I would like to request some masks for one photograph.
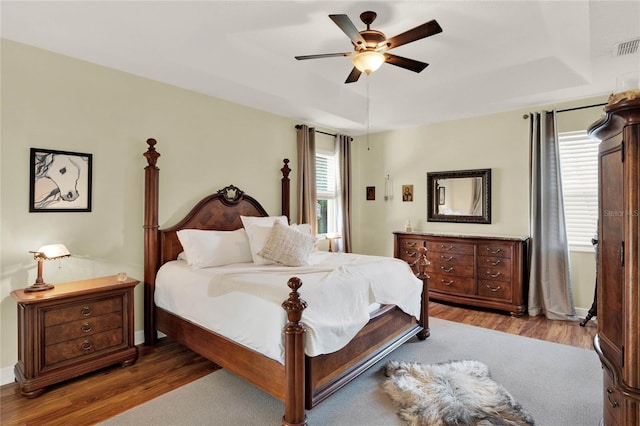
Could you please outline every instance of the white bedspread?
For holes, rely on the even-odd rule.
[[[284,359],[282,331],[287,319],[281,304],[287,298],[290,291],[286,281],[295,276],[301,278],[303,283],[299,292],[308,305],[301,318],[306,327],[305,352],[311,356],[334,352],[346,345],[369,320],[369,306],[375,303],[396,305],[406,313],[419,318],[422,284],[413,274],[406,262],[393,258],[317,251],[312,254],[310,265],[301,267],[287,267],[275,265],[258,266],[252,263],[245,263],[213,268],[192,269],[183,261],[168,262],[160,268],[156,281],[155,301],[156,305],[246,346],[282,363]]]

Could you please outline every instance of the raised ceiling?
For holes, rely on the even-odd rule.
[[[370,132],[408,127],[607,94],[616,90],[616,77],[629,72],[640,72],[640,53],[616,57],[613,52],[617,43],[640,37],[640,1],[400,1],[386,2],[352,1],[69,1],[1,1],[1,33],[2,37],[288,117],[323,128],[358,135],[366,132],[368,115]],[[347,14],[360,31],[365,28],[358,16],[368,9],[379,14],[372,27],[383,32],[389,37],[435,18],[444,32],[395,49],[394,53],[431,64],[418,74],[385,64],[368,78],[363,75],[357,83],[343,84],[352,67],[349,57],[296,61],[294,55],[351,51],[350,39],[328,18],[328,14]]]

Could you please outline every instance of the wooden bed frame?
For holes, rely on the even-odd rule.
[[[372,314],[369,322],[346,347],[334,353],[311,357],[304,354],[304,324],[300,321],[306,305],[297,291],[303,283],[293,276],[287,283],[291,290],[289,297],[282,305],[288,316],[288,322],[284,330],[285,342],[285,365],[155,306],[154,301],[155,278],[159,267],[167,261],[174,260],[182,249],[176,232],[181,229],[235,230],[242,227],[240,216],[269,216],[263,207],[254,199],[233,186],[226,187],[200,201],[185,218],[171,228],[158,230],[159,171],[155,164],[160,155],[155,149],[156,139],[147,139],[148,149],[144,154],[149,164],[145,167],[144,234],[144,317],[145,345],[155,345],[158,330],[282,401],[284,405],[283,425],[306,425],[305,408],[310,409],[352,380],[416,334],[422,341],[429,336],[426,278],[423,282],[421,318],[417,320],[403,312],[394,305],[386,305]],[[285,159],[282,170],[282,214],[289,217],[289,160]]]

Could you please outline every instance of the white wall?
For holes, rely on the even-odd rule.
[[[197,200],[231,183],[258,197],[269,213],[280,214],[280,170],[284,156],[292,159],[292,189],[295,185],[296,138],[295,121],[2,39],[0,174],[0,369],[5,384],[17,359],[17,334],[16,305],[9,292],[34,283],[36,264],[28,252],[46,243],[64,242],[74,255],[70,259],[45,263],[44,279],[56,283],[114,274],[121,270],[136,278],[142,278],[142,206],[145,139],[157,138],[161,176],[160,226],[169,225],[180,219]],[[527,235],[528,231],[528,121],[522,118],[524,110],[377,134],[354,141],[354,252],[393,255],[392,231],[403,229],[408,218],[417,230],[503,235]],[[31,147],[93,153],[93,207],[90,213],[28,213],[29,151]],[[426,223],[426,171],[493,168],[492,225]],[[580,295],[576,304],[589,308],[593,292],[593,256],[588,256],[571,266],[579,269]],[[142,285],[136,288],[135,329],[142,330]],[[401,202],[401,184],[414,184],[414,202]],[[390,174],[394,199],[383,202],[384,176]],[[365,186],[377,186],[376,201],[365,201]],[[598,114],[592,112],[587,122],[594,121]],[[589,99],[575,104],[593,103]]]

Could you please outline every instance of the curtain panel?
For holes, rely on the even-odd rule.
[[[315,152],[315,129],[311,128],[306,125],[300,125],[297,129],[297,141],[298,171],[297,176],[298,180],[297,185],[297,215],[299,223],[303,223],[310,224],[312,235],[317,235],[317,202]]]
[[[530,272],[528,304],[529,315],[535,316],[544,314],[548,319],[577,320],[573,301],[568,244],[565,221],[555,112],[531,113],[530,126]]]
[[[352,179],[351,152],[351,144],[352,138],[348,136],[338,134],[336,137],[336,149],[339,161],[338,185],[338,198],[339,206],[338,229],[343,238],[340,244],[341,250],[348,253],[352,252],[351,222],[352,200],[352,194],[351,183]]]

